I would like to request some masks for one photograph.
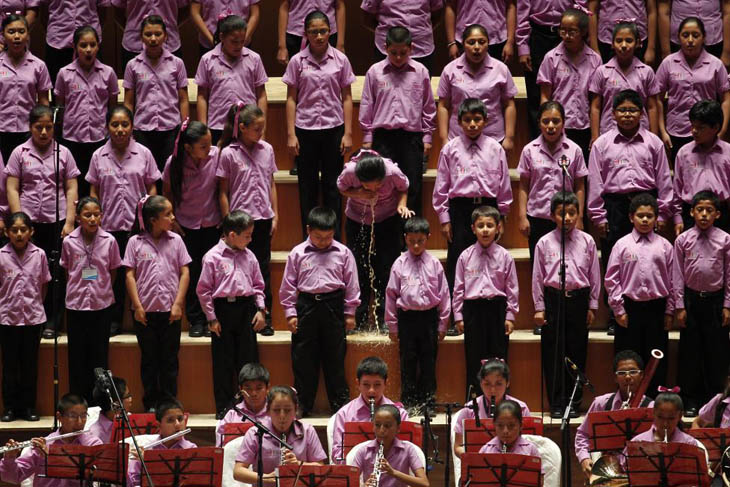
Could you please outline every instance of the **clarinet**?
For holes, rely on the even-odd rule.
[[[370,397],[369,400],[370,416],[370,420],[373,421],[374,420],[375,412],[375,401],[373,397]]]
[[[382,442],[379,444],[379,448],[375,458],[374,466],[373,470],[375,475],[375,487],[379,487],[380,480],[382,473],[381,462],[384,457],[384,446]]]
[[[490,395],[490,402],[489,417],[493,419],[496,419],[496,399],[494,395]]]

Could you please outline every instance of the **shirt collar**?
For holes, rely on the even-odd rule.
[[[467,59],[465,52],[461,56],[456,59],[456,65],[459,69],[467,72],[473,75],[477,75],[487,69],[492,69],[494,66],[494,59],[487,53],[476,71],[472,71],[472,66]]]
[[[556,153],[550,153],[548,148],[548,144],[543,135],[541,134],[531,143],[535,146],[538,147],[540,151],[552,157]],[[569,147],[567,140],[566,142],[566,137],[564,131],[557,143],[557,148],[568,149]]]
[[[639,242],[642,237],[646,237],[646,238],[649,242],[653,242],[656,237],[656,235],[654,231],[649,232],[651,233],[646,234],[642,234],[635,229],[637,228],[633,228],[631,233],[632,237],[635,242]]]
[[[694,141],[690,142],[693,144],[691,150],[694,153],[705,153],[722,152],[722,148],[719,143],[720,139],[716,137],[716,138],[713,144],[707,152],[701,150],[698,144],[697,145]]]
[[[311,63],[319,65],[326,61],[328,59],[333,59],[335,55],[333,51],[334,48],[329,44],[327,48],[324,55],[320,61],[316,59],[311,52],[309,44],[301,51],[300,56],[309,60]]]
[[[81,66],[77,57],[69,66],[69,68],[79,73],[85,73],[85,70]],[[90,71],[98,71],[102,69],[102,65],[98,59],[95,59]]]
[[[407,62],[401,67],[397,68],[391,64],[387,58],[384,60],[385,64],[383,68],[384,71],[391,71],[395,72],[400,71],[415,71],[416,69],[415,61],[410,57]]]
[[[463,131],[459,131],[462,132],[458,136],[461,140],[464,147],[468,149],[472,146],[476,146],[479,150],[483,150],[483,145],[485,142],[485,136],[481,133],[476,139],[472,139],[466,135]]]
[[[635,141],[639,142],[643,142],[645,140],[644,133],[644,129],[639,128],[635,134],[630,138],[622,134],[618,128],[614,128],[615,133],[613,139],[614,143],[623,141],[624,142],[630,142],[630,143]]]
[[[334,240],[327,248],[323,249],[318,248],[311,242],[311,238],[308,237],[305,242],[306,242],[304,249],[304,253],[325,253],[333,251],[338,251],[339,249],[335,244]]]
[[[152,60],[147,54],[146,50],[142,49],[144,50],[140,53],[140,60],[149,66],[153,66]],[[163,47],[163,49],[158,61],[165,61],[172,57],[172,53]]]

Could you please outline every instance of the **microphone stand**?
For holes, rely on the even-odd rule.
[[[434,467],[429,463],[443,463],[439,456],[438,439],[440,438],[433,432],[431,415],[429,408],[435,405],[432,398],[426,402],[424,409],[424,418],[420,421],[424,431],[422,448],[425,454],[426,460],[426,471],[427,473]],[[429,445],[431,445],[432,453],[433,456],[430,459],[428,455],[429,449]]]
[[[452,453],[451,433],[452,421],[452,416],[454,408],[460,408],[463,406],[458,403],[433,403],[434,407],[441,407],[445,409],[446,415],[446,425],[447,429],[446,440],[446,455],[444,461],[444,487],[450,487],[451,465],[449,460]]]
[[[263,487],[264,485],[263,479],[264,475],[263,468],[263,460],[262,456],[263,450],[263,439],[264,435],[267,435],[274,439],[282,447],[293,450],[293,446],[290,445],[275,434],[260,422],[255,419],[244,412],[235,405],[230,407],[245,419],[252,423],[257,429],[256,435],[258,440],[257,465],[257,487]]]
[[[60,147],[59,140],[63,116],[63,106],[54,106],[53,113],[54,137],[52,142],[54,154],[55,208],[55,218],[53,226],[53,244],[50,257],[51,263],[51,316],[54,321],[53,368],[53,389],[54,405],[58,403],[60,395],[59,386],[60,377],[59,372],[58,331],[61,318],[59,314],[60,308],[58,304],[60,282],[59,271],[60,245],[61,241],[59,223],[60,213],[59,209],[60,165]],[[58,429],[58,418],[54,415],[53,431]],[[61,117],[57,117],[60,111]]]

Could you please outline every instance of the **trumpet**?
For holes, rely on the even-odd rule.
[[[373,397],[370,397],[369,399],[370,419],[372,421],[374,420],[375,410],[375,401]]]
[[[286,448],[282,445],[280,448],[280,465],[284,465],[285,461],[286,452]],[[282,434],[280,438],[281,440],[285,442],[286,440],[286,435]]]
[[[375,487],[379,487],[381,474],[382,476],[381,462],[384,457],[384,446],[382,442],[381,442],[377,453],[375,458],[373,471],[375,475]]]
[[[32,440],[27,440],[22,442],[19,442],[12,446],[6,446],[0,447],[0,454],[25,448],[32,445]],[[48,442],[53,442],[57,440],[78,436],[85,433],[85,430],[80,430],[73,432],[64,434],[54,437],[45,439]]]

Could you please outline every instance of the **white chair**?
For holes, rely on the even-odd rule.
[[[353,447],[347,455],[345,464],[349,465],[353,465],[354,460],[356,455],[359,450],[365,448],[369,442],[364,442],[358,444]],[[414,444],[410,442],[405,440],[400,440],[404,442],[415,447],[419,459],[424,466],[424,468],[426,464],[426,460],[425,455],[421,448]],[[412,474],[414,472],[409,472]],[[361,477],[361,481],[363,480]]]
[[[327,450],[328,456],[331,464],[335,464],[336,460],[332,458],[332,453],[334,434],[334,429],[336,414],[330,417],[327,423],[326,431],[327,439]]]
[[[97,406],[87,408],[87,420],[84,429],[86,431],[90,430],[90,427],[97,422],[100,414],[101,414],[101,409]]]
[[[561,479],[561,464],[562,456],[560,448],[555,442],[548,438],[543,436],[523,434],[523,438],[535,444],[539,451],[542,463],[542,471],[544,472],[543,487],[559,487]]]
[[[454,453],[455,439],[455,433],[454,426],[452,423],[452,427],[450,432],[451,440],[451,444],[452,448],[450,453],[452,457],[453,467],[454,487],[459,487],[460,478],[461,474],[461,463],[460,458]]]
[[[222,482],[221,487],[249,487],[251,484],[240,482],[234,479],[233,474],[236,461],[236,457],[241,447],[244,437],[240,436],[235,438],[229,442],[223,447],[224,451],[223,469],[222,476]]]

